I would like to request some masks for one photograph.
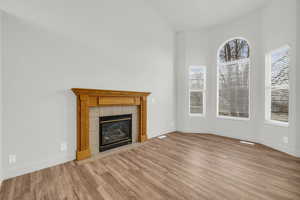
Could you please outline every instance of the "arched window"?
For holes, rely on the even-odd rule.
[[[218,66],[218,95],[217,115],[221,117],[240,118],[249,119],[249,79],[250,57],[250,47],[248,42],[245,39],[237,38],[228,41],[223,44],[220,48],[218,52],[218,56],[217,60]]]

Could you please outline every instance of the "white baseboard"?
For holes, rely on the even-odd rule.
[[[3,180],[19,176],[36,171],[47,168],[64,163],[77,159],[75,154],[68,153],[64,155],[57,155],[51,158],[50,158],[36,162],[33,162],[18,166],[5,169],[4,170],[4,175]],[[161,131],[158,136],[153,136],[155,137],[169,133],[175,131],[175,129],[171,129],[169,130]]]
[[[187,133],[202,134],[209,134],[213,135],[226,137],[235,139],[240,140],[242,140],[255,143],[259,143],[256,139],[252,138],[244,137],[238,137],[228,134],[221,132],[216,133],[211,131],[209,131],[195,132],[188,130],[189,131],[184,130],[186,131],[180,131],[178,132]]]
[[[210,134],[220,136],[230,137],[231,138],[241,140],[245,140],[259,144],[261,144],[279,151],[290,155],[296,157],[300,158],[300,150],[291,149],[287,147],[285,147],[278,145],[270,143],[266,143],[260,140],[251,138],[234,137],[227,134],[221,133],[211,133],[205,132],[207,133],[202,133],[187,131],[181,131],[179,132],[186,133],[204,134]]]
[[[75,152],[74,154],[60,155],[55,156],[51,158],[43,160],[36,162],[28,163],[22,166],[13,167],[6,169],[4,169],[4,179],[7,179],[15,177],[29,173],[43,169],[47,168],[64,163],[74,160],[75,160]]]
[[[158,135],[154,136],[154,138],[170,133],[177,131],[174,129],[168,129],[170,130],[161,131]]]
[[[297,155],[297,150],[290,148],[286,146],[275,144],[263,141],[258,142],[263,145],[267,146],[274,149],[296,157],[300,157],[298,153]]]
[[[63,155],[57,155],[53,157],[43,160],[35,162],[28,163],[26,164],[13,167],[13,166],[4,170],[4,179],[7,179],[19,176],[36,171],[47,168],[57,165],[77,159],[75,154],[67,153]],[[171,129],[169,130],[161,131],[158,136],[166,134],[175,131],[175,129]],[[157,137],[157,136],[153,136],[153,137]]]
[[[4,173],[3,180],[22,175],[36,171],[54,166],[60,164],[74,160],[75,160],[76,157],[74,152],[74,154],[70,153],[63,155],[58,155],[51,158],[50,158],[36,162],[28,163],[22,166],[13,167],[6,169],[4,169]],[[292,155],[298,157],[300,157],[300,149],[297,151],[292,151],[288,149],[282,149],[281,147],[272,145],[273,144],[264,144],[265,145],[278,150]],[[175,129],[171,129],[169,130],[162,131],[157,135],[153,137],[156,137],[169,133],[177,131]],[[222,134],[218,134],[211,133],[209,134],[220,135],[222,136]],[[1,184],[2,182],[0,178],[0,180],[0,187],[1,189]],[[262,143],[262,142],[253,141],[253,142]],[[242,139],[240,138],[235,138],[238,139]]]

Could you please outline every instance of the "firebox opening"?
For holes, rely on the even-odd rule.
[[[99,138],[100,142],[98,143],[100,144],[99,149],[100,152],[108,150],[114,148],[132,143],[132,114],[125,114],[127,115],[106,116],[100,117],[99,120]]]

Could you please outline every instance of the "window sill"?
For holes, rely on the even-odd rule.
[[[243,118],[235,117],[221,116],[217,116],[217,119],[234,120],[237,121],[250,121],[250,118]]]
[[[289,123],[282,122],[278,121],[270,120],[266,120],[265,123],[267,125],[277,126],[282,127],[287,127],[285,128],[289,127]]]
[[[189,113],[189,116],[192,117],[200,117],[204,118],[206,116],[203,114],[193,114]]]

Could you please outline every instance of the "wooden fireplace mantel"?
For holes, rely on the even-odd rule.
[[[77,97],[77,147],[76,160],[82,160],[90,157],[91,155],[89,136],[89,107],[106,106],[127,106],[134,105],[138,106],[139,110],[139,126],[138,141],[143,142],[147,140],[147,97],[151,93],[147,92],[121,91],[111,90],[85,89],[81,88],[71,88]]]

